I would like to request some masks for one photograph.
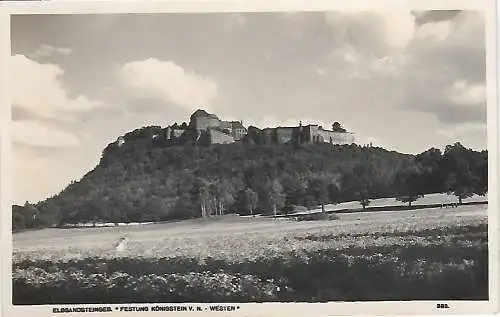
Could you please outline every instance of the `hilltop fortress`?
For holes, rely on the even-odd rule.
[[[184,123],[180,126],[176,124],[163,128],[161,133],[157,133],[152,136],[153,140],[160,140],[164,141],[168,144],[183,144],[188,143],[204,145],[215,144],[227,144],[242,141],[257,144],[296,144],[319,143],[325,142],[333,144],[351,144],[355,142],[354,134],[346,131],[337,121],[333,124],[330,130],[314,124],[304,125],[300,122],[297,126],[268,128],[260,129],[256,127],[252,126],[245,128],[242,121],[225,121],[221,120],[214,114],[210,114],[204,110],[198,109],[191,115],[189,124]],[[122,138],[118,140],[118,146],[120,146],[126,141]]]

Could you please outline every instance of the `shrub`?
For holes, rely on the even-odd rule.
[[[314,213],[310,214],[300,215],[296,217],[297,221],[307,221],[330,220],[338,220],[339,218],[339,216],[335,214],[321,213]]]
[[[286,206],[282,209],[283,213],[287,214],[296,213],[307,212],[308,210],[308,208],[303,206],[297,205],[289,205],[287,206]]]

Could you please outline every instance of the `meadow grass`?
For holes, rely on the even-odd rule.
[[[256,222],[250,227],[247,222],[217,231],[228,224],[204,224],[193,229],[192,224],[183,231],[177,228],[161,236],[159,228],[152,238],[146,230],[130,231],[130,247],[125,253],[118,253],[107,245],[109,232],[101,231],[103,240],[95,234],[92,248],[85,242],[79,246],[56,249],[19,243],[14,254],[13,271],[13,304],[181,302],[221,302],[304,301],[308,302],[329,301],[488,299],[488,274],[487,219],[484,213],[471,214],[472,210],[464,208],[458,211],[433,210],[392,214],[382,213],[367,215],[341,215],[338,220],[313,222],[268,221]]]

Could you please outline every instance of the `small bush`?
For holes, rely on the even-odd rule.
[[[282,211],[285,214],[289,214],[296,213],[307,212],[308,210],[308,208],[303,206],[297,205],[288,205],[283,208]]]
[[[312,214],[300,215],[296,217],[296,220],[299,221],[309,221],[328,220],[338,220],[339,218],[339,216],[335,214],[321,213],[314,213]]]

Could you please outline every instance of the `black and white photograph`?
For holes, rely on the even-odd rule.
[[[488,78],[488,65],[486,14],[484,10],[391,8],[344,10],[340,7],[322,10],[258,11],[10,14],[9,92],[11,159],[9,229],[11,277],[2,284],[10,283],[12,306],[74,307],[80,305],[110,305],[117,313],[121,305],[137,305],[167,311],[192,309],[178,304],[201,303],[200,310],[251,314],[244,303],[324,303],[428,301],[428,311],[442,312],[459,301],[490,304],[492,282],[491,249],[491,205],[499,190],[488,190],[497,174],[496,147],[490,148],[497,128],[488,96],[496,96],[496,83]]]

